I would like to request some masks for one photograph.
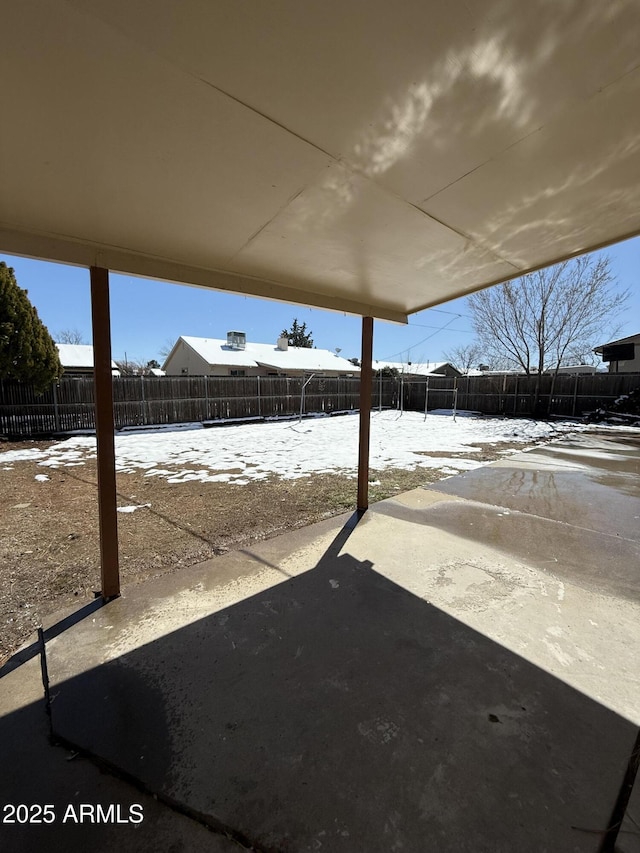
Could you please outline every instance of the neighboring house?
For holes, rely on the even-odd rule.
[[[162,377],[166,375],[166,373],[164,370],[157,368],[149,368],[148,375],[155,377]]]
[[[380,370],[388,368],[397,370],[400,375],[421,377],[434,376],[460,377],[462,374],[451,364],[447,362],[429,362],[425,363],[413,362],[397,363],[399,362],[373,361],[373,370]]]
[[[93,377],[94,357],[92,345],[66,344],[55,344],[58,350],[60,361],[64,369],[64,373],[65,377],[76,378],[86,376]],[[113,376],[121,376],[116,364],[113,360],[111,363]]]
[[[557,371],[558,375],[569,375],[584,374],[593,375],[597,373],[597,366],[585,364],[575,364],[577,365],[560,366]],[[551,368],[545,371],[545,373],[550,374],[555,374],[555,368]]]
[[[636,334],[631,336],[604,344],[595,348],[594,352],[600,356],[604,362],[609,362],[609,373],[617,373],[640,372],[640,334]]]
[[[328,350],[310,348],[290,347],[286,338],[280,338],[276,345],[247,342],[245,332],[228,332],[226,340],[181,336],[177,341],[163,365],[163,369],[167,375],[256,376],[298,376],[311,374],[335,377],[359,375],[360,369],[347,360]]]

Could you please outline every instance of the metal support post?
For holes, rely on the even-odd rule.
[[[98,496],[101,567],[101,591],[103,599],[109,599],[119,595],[120,588],[117,525],[117,509],[114,432],[114,415],[111,364],[109,285],[108,270],[100,267],[90,267],[94,364],[95,413],[97,446]]]
[[[372,357],[373,317],[362,317],[362,344],[361,361],[359,423],[359,452],[357,506],[358,511],[363,512],[368,509],[368,491],[371,411],[372,387]]]

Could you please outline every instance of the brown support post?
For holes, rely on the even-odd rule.
[[[106,601],[120,594],[119,563],[117,529],[117,510],[114,437],[114,417],[111,358],[109,289],[109,270],[98,267],[90,267],[94,364],[95,419],[96,423],[100,549],[101,559],[101,594]]]
[[[370,422],[372,395],[372,357],[373,317],[363,317],[362,326],[361,372],[360,381],[360,405],[358,487],[357,508],[359,512],[367,511],[368,505],[369,454],[370,442]]]

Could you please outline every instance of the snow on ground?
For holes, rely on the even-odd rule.
[[[118,507],[117,511],[121,513],[132,513],[137,510],[143,508],[150,508],[152,504],[148,503],[140,505],[131,505]]]
[[[271,473],[291,480],[314,473],[338,472],[355,475],[357,469],[358,415],[306,419],[301,422],[282,421],[209,428],[193,425],[187,428],[122,432],[115,436],[116,469],[125,473],[144,468],[147,476],[159,476],[174,484],[194,480],[206,482],[228,482],[238,485],[267,478]],[[481,466],[481,462],[448,455],[473,452],[481,444],[517,443],[525,446],[571,431],[581,431],[587,427],[570,422],[546,422],[523,419],[486,418],[475,414],[459,412],[455,421],[448,411],[430,412],[425,420],[423,413],[385,411],[371,413],[371,469],[395,468],[412,469],[418,466],[441,469],[447,475]],[[26,449],[0,453],[0,464],[32,459],[45,467],[53,468],[82,465],[97,454],[94,436],[75,436],[46,449]]]

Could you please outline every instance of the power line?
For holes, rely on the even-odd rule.
[[[443,327],[430,325],[409,323],[408,326],[415,327],[440,330]],[[473,330],[467,329],[456,329],[452,328],[449,330],[453,332],[468,333],[473,333]]]
[[[405,352],[409,353],[413,349],[421,345],[432,338],[440,332],[449,327],[451,323],[455,322],[456,316],[454,318],[444,325],[438,328],[437,330],[420,341],[407,348],[403,348],[402,350],[391,355],[378,360],[386,361],[391,359],[395,356],[400,355]],[[453,313],[452,311],[447,313]]]
[[[454,312],[436,308],[423,309],[426,311],[433,311],[437,312],[471,319],[469,315],[459,312]]]

